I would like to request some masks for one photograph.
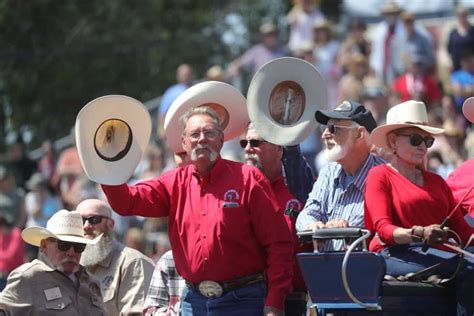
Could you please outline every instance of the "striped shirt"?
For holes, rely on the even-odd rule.
[[[338,162],[330,163],[322,169],[303,209],[298,216],[296,224],[296,230],[301,231],[306,230],[306,226],[316,221],[320,221],[326,223],[331,220],[340,218],[345,219],[350,227],[362,227],[364,224],[364,209],[363,205],[364,199],[364,191],[366,179],[369,170],[375,166],[386,162],[379,157],[369,154],[368,158],[359,172],[353,177],[353,181],[346,185],[346,180],[347,176]],[[343,240],[333,240],[325,243],[321,250],[326,251],[343,250]]]

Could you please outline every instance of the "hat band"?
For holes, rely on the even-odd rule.
[[[406,122],[402,122],[402,124],[407,124],[418,125],[422,125],[426,126],[429,125],[425,122],[415,121],[416,122],[408,121],[404,121]]]
[[[94,148],[98,156],[103,160],[111,162],[121,160],[129,151],[132,144],[132,131],[128,123],[120,119],[114,119],[108,119],[103,122],[97,129],[94,135]],[[111,145],[114,140],[115,134],[115,127],[109,124],[115,121],[125,125],[128,130],[128,135],[126,143],[123,149],[113,156],[109,157],[104,155],[97,146],[97,140],[100,129],[106,128],[105,137],[104,141]]]

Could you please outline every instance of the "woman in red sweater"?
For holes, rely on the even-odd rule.
[[[434,135],[442,133],[442,129],[428,126],[425,103],[411,100],[392,107],[388,112],[386,123],[373,131],[371,137],[373,144],[386,150],[392,155],[388,163],[372,168],[368,175],[365,190],[365,224],[374,236],[368,245],[371,251],[380,252],[385,258],[387,266],[387,274],[395,276],[416,272],[443,261],[452,261],[432,273],[448,277],[454,273],[457,263],[457,256],[453,253],[438,249],[448,239],[448,232],[439,225],[455,207],[453,195],[446,183],[440,176],[424,170],[423,166],[426,160],[427,150],[434,142]],[[459,310],[469,311],[471,315],[474,311],[474,259],[466,257],[457,282],[463,290],[458,293]],[[467,224],[459,209],[449,218],[448,227],[457,233],[464,243],[468,241],[474,229]],[[425,250],[424,243],[433,246]]]

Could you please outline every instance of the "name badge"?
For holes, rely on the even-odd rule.
[[[222,206],[224,208],[235,208],[240,206],[240,204],[236,202],[224,202]]]
[[[60,298],[62,297],[61,292],[59,287],[56,287],[52,288],[44,290],[44,291],[46,298],[48,301]]]

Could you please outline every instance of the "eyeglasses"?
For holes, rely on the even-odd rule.
[[[253,147],[258,147],[262,144],[266,142],[265,140],[261,140],[253,139],[247,140],[243,139],[241,140],[240,141],[240,146],[245,149],[248,143],[250,143],[250,146]]]
[[[347,126],[332,124],[329,124],[325,125],[321,125],[321,130],[323,131],[327,129],[331,134],[336,134],[340,128],[343,129],[350,129],[357,128],[357,126]]]
[[[72,246],[76,253],[82,253],[85,249],[87,244],[69,242],[60,240],[53,238],[49,238],[47,239],[51,242],[56,242],[58,250],[65,252],[67,252]]]
[[[426,136],[424,137],[419,134],[416,133],[414,134],[409,135],[405,134],[397,134],[397,136],[402,136],[411,138],[410,139],[410,144],[415,147],[420,145],[423,141],[428,149],[429,148],[432,147],[433,144],[435,139],[431,136]]]
[[[110,217],[106,216],[99,215],[95,215],[93,216],[87,217],[83,217],[83,224],[85,224],[87,220],[91,225],[95,225],[101,223],[104,218],[110,219]]]
[[[195,131],[190,133],[188,137],[192,140],[198,140],[200,137],[202,133],[206,139],[212,139],[216,137],[218,133],[218,131],[216,130],[204,130],[202,131]]]

